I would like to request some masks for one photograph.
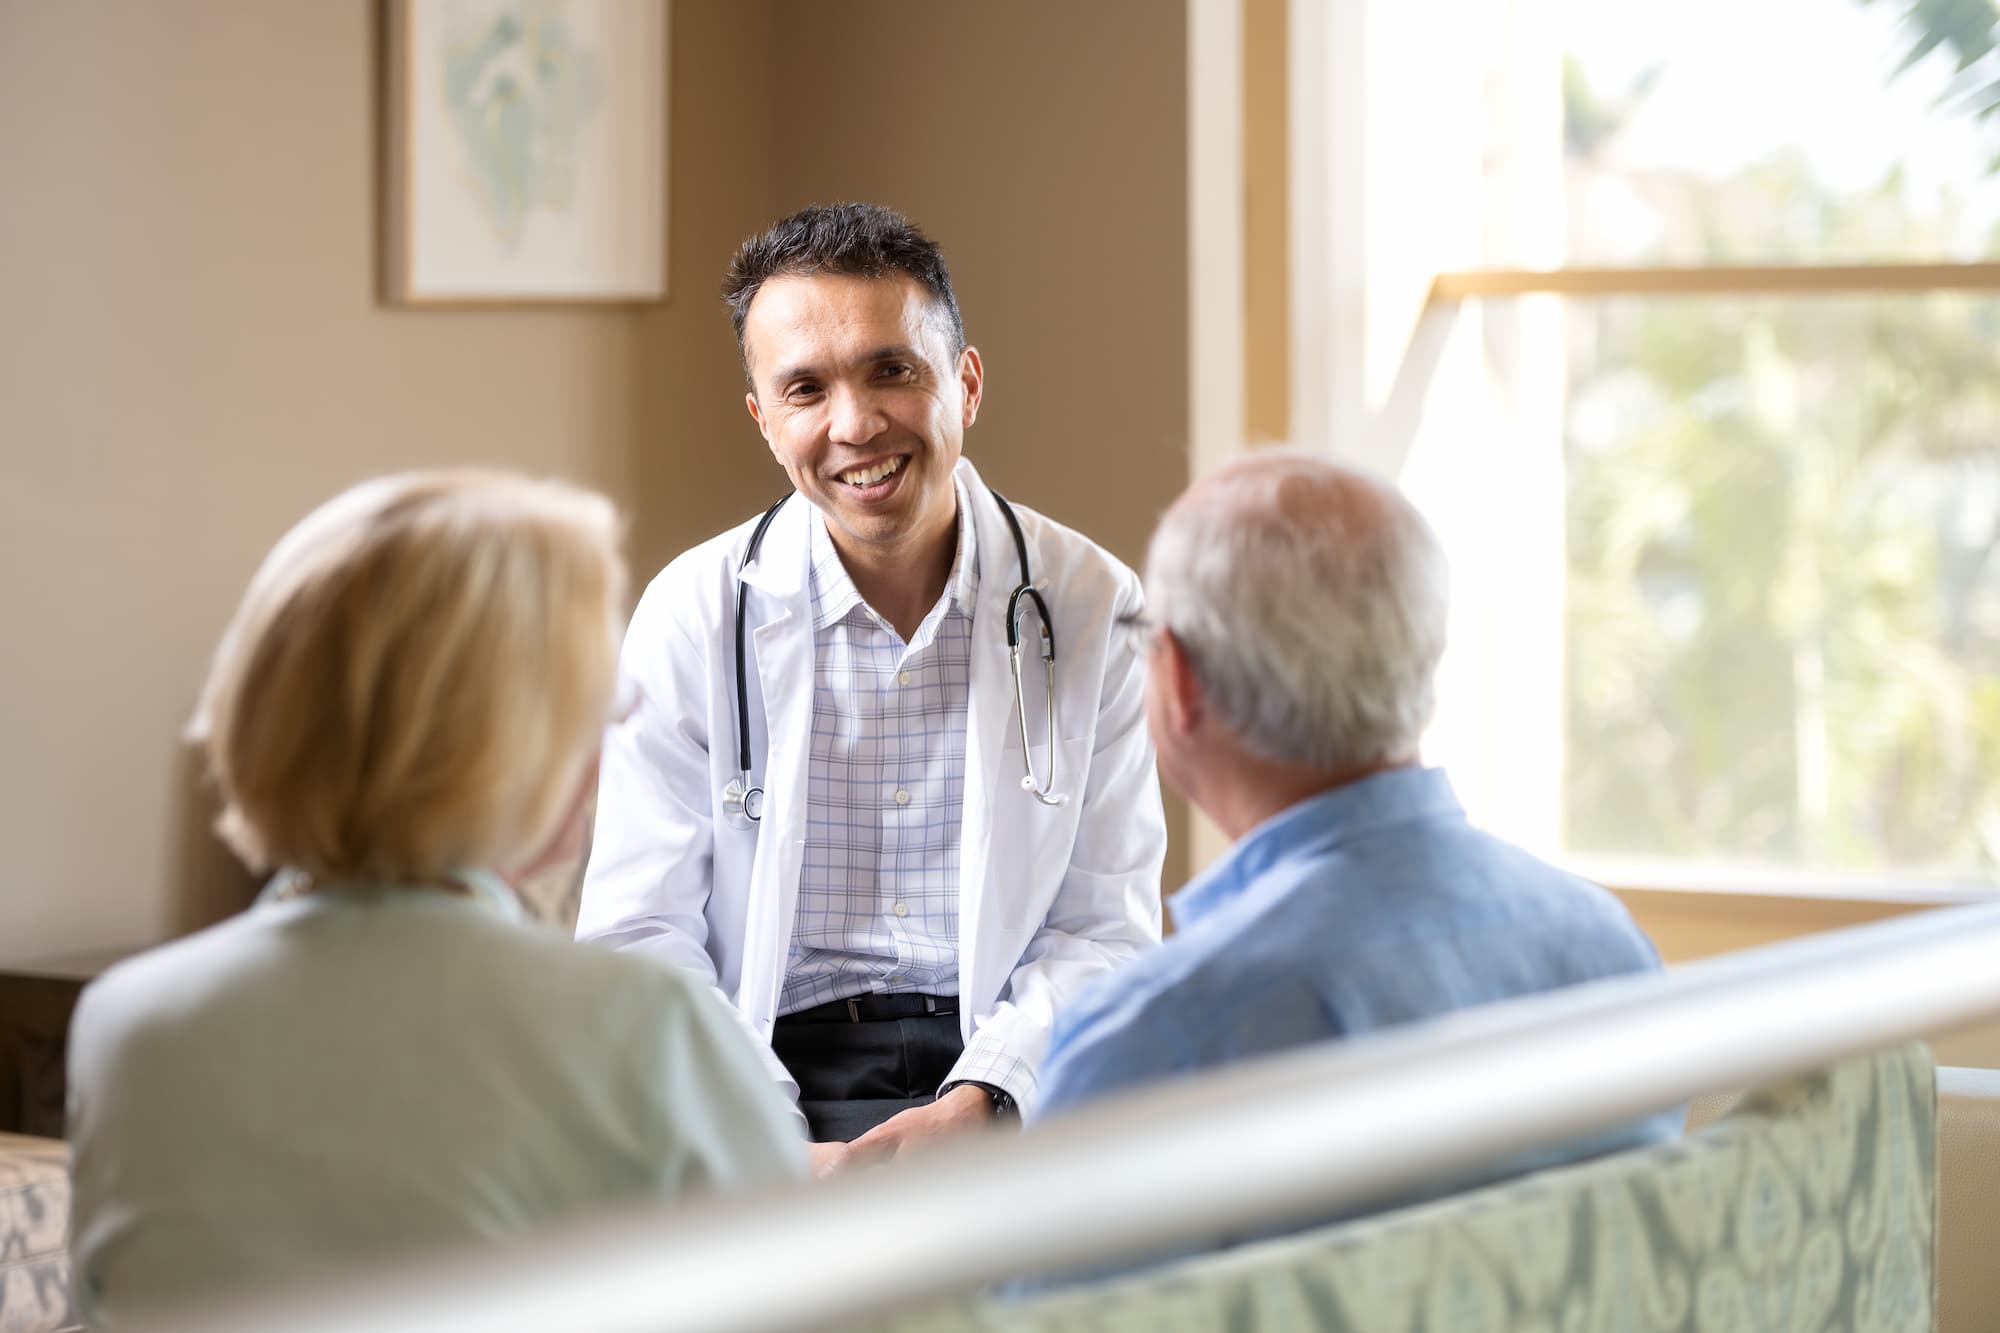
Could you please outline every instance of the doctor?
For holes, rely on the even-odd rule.
[[[622,665],[637,702],[605,744],[596,831],[578,925],[578,938],[664,957],[714,982],[768,1051],[773,1075],[798,1102],[821,1172],[1011,1115],[1030,1103],[1055,1012],[1085,984],[1159,941],[1164,819],[1142,705],[1143,666],[1117,622],[1142,606],[1135,575],[1083,536],[994,494],[960,454],[984,390],[939,248],[896,212],[849,203],[803,210],[742,245],[724,282],[750,387],[747,409],[797,491],[776,508],[674,559],[645,592],[626,637]],[[1045,663],[1042,624],[1026,582],[1046,607],[1055,660]],[[1008,652],[1011,602],[1021,648],[1018,686]]]

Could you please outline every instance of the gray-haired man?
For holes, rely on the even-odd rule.
[[[1044,1075],[1041,1115],[1148,1081],[1512,997],[1659,966],[1655,950],[1612,895],[1470,826],[1443,772],[1419,766],[1418,739],[1433,710],[1435,669],[1445,643],[1448,569],[1427,523],[1395,489],[1322,459],[1282,452],[1243,459],[1192,488],[1168,511],[1151,544],[1146,574],[1149,614],[1135,623],[1148,661],[1146,712],[1164,776],[1234,841],[1228,853],[1172,900],[1179,934],[1098,984],[1060,1015]],[[1677,1134],[1679,1112],[1668,1112],[1492,1168],[1492,1177]]]

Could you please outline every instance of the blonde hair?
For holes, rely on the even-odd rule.
[[[203,748],[225,805],[217,832],[254,869],[288,864],[320,878],[411,883],[473,866],[508,868],[537,852],[555,835],[593,758],[610,710],[625,579],[616,515],[606,498],[570,485],[493,471],[440,469],[366,481],[321,506],[281,538],[257,571],[216,652],[189,734]]]

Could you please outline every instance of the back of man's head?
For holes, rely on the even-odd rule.
[[[1146,579],[1150,615],[1171,630],[1185,651],[1206,700],[1246,749],[1266,759],[1338,773],[1411,760],[1433,711],[1435,669],[1444,647],[1449,576],[1442,549],[1426,521],[1397,490],[1359,472],[1304,453],[1274,450],[1236,461],[1192,487],[1165,515],[1150,545]]]

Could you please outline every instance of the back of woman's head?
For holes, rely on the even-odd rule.
[[[321,506],[282,538],[260,566],[219,646],[189,733],[205,750],[225,805],[218,831],[254,869],[287,864],[319,877],[407,882],[479,865],[506,869],[534,854],[558,831],[596,750],[614,690],[618,626],[625,590],[615,513],[604,497],[566,484],[489,471],[443,470],[396,475],[362,483]]]

